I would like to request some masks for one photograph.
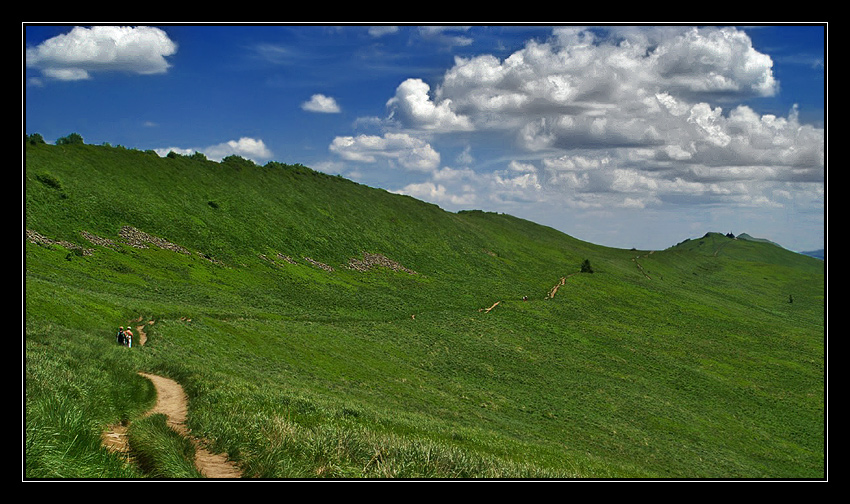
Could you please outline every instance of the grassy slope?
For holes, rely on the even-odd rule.
[[[445,213],[438,207],[295,166],[258,166],[171,159],[117,147],[28,145],[26,153],[26,227],[46,236],[95,249],[92,256],[70,254],[62,247],[25,244],[26,324],[27,476],[90,476],[103,466],[90,445],[70,451],[56,434],[70,429],[94,439],[105,424],[143,412],[151,400],[149,387],[132,372],[142,368],[180,379],[191,396],[190,427],[242,462],[249,475],[264,477],[352,476],[817,477],[824,476],[824,263],[767,244],[710,234],[652,254],[596,246],[520,219],[484,212]],[[126,224],[221,262],[155,248],[95,247],[80,236],[81,230],[119,242],[118,230]],[[128,352],[112,343],[114,327],[140,316],[155,320],[148,345]],[[353,271],[344,266],[363,252],[380,253],[417,272]],[[543,299],[560,278],[576,272],[587,257],[596,273],[570,276],[553,300]],[[43,412],[58,402],[76,421],[56,420]],[[335,267],[333,273],[308,265],[305,256]],[[121,467],[102,469],[100,475],[124,477]],[[278,252],[296,259],[296,266],[277,258]],[[478,310],[502,302],[488,314]]]

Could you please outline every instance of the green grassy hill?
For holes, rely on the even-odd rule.
[[[767,243],[732,239],[714,233],[656,252],[614,249],[583,242],[546,227],[506,215],[476,211],[449,213],[433,205],[293,165],[273,163],[262,166],[234,157],[217,162],[104,146],[27,144],[25,170],[25,477],[30,478],[132,478],[153,476],[148,468],[124,462],[101,446],[100,435],[112,423],[132,424],[154,401],[154,390],[138,371],[162,374],[181,382],[190,398],[188,427],[241,465],[246,477],[271,478],[515,478],[824,478],[825,263]],[[146,322],[147,344],[128,349],[114,343],[117,326]],[[586,259],[594,272],[579,272]]]

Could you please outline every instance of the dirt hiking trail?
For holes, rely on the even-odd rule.
[[[155,406],[142,416],[145,417],[154,414],[162,414],[166,416],[166,422],[174,431],[190,440],[195,448],[195,466],[206,478],[218,478],[237,479],[242,477],[242,473],[235,464],[227,459],[224,455],[212,453],[205,449],[203,441],[191,436],[189,430],[185,424],[188,414],[187,397],[180,384],[173,380],[161,376],[140,372],[139,374],[152,382],[157,392],[157,400]],[[103,444],[112,451],[123,455],[129,463],[131,459],[127,437],[127,424],[123,423],[109,426],[102,436]]]
[[[145,325],[152,325],[156,322],[153,320],[148,321],[147,324],[142,324],[143,317],[141,315],[139,318],[133,321],[133,322],[137,324],[141,324],[142,325],[136,325],[136,331],[138,335],[138,342],[135,343],[139,345],[144,345],[147,340],[147,336],[144,331]]]
[[[202,441],[191,436],[189,431],[185,424],[188,414],[187,397],[180,384],[171,379],[146,373],[138,373],[153,383],[157,392],[157,402],[153,409],[146,413],[146,416],[159,413],[165,415],[169,426],[176,432],[192,441],[196,450],[195,464],[200,472],[209,478],[240,478],[242,474],[235,464],[228,460],[224,455],[212,453],[205,449]]]
[[[166,422],[175,432],[191,441],[195,448],[195,466],[206,478],[225,478],[234,479],[241,478],[242,474],[238,467],[223,455],[210,452],[204,447],[204,442],[190,435],[190,431],[185,424],[188,414],[188,399],[181,385],[174,380],[153,374],[139,372],[138,374],[151,381],[157,391],[157,400],[155,406],[142,416],[146,417],[153,414],[162,414],[166,416]],[[126,436],[127,422],[109,426],[102,436],[103,444],[112,451],[123,454],[129,462],[130,458],[128,442]],[[139,340],[138,345],[144,345],[147,339],[143,324],[136,327]],[[151,320],[146,325],[151,325],[155,322]],[[135,323],[141,323],[141,316]]]

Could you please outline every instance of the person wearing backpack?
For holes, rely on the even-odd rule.
[[[117,335],[116,340],[118,344],[124,345],[124,339],[125,337],[124,330],[123,326],[120,326]]]
[[[132,343],[132,333],[129,327],[125,330],[125,334],[126,346],[131,347]]]

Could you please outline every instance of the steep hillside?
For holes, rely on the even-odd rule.
[[[658,252],[613,249],[579,241],[552,229],[506,215],[476,211],[449,213],[436,206],[294,165],[275,163],[259,166],[237,157],[216,162],[105,146],[39,144],[25,147],[25,316],[27,475],[31,477],[137,477],[137,468],[116,462],[93,442],[111,422],[131,422],[152,404],[152,388],[136,371],[159,373],[181,382],[190,398],[188,428],[237,462],[247,477],[278,478],[341,477],[824,477],[824,263],[769,244],[710,235]],[[113,342],[117,326],[146,323],[147,344],[127,350]],[[586,260],[594,272],[580,272]]]

